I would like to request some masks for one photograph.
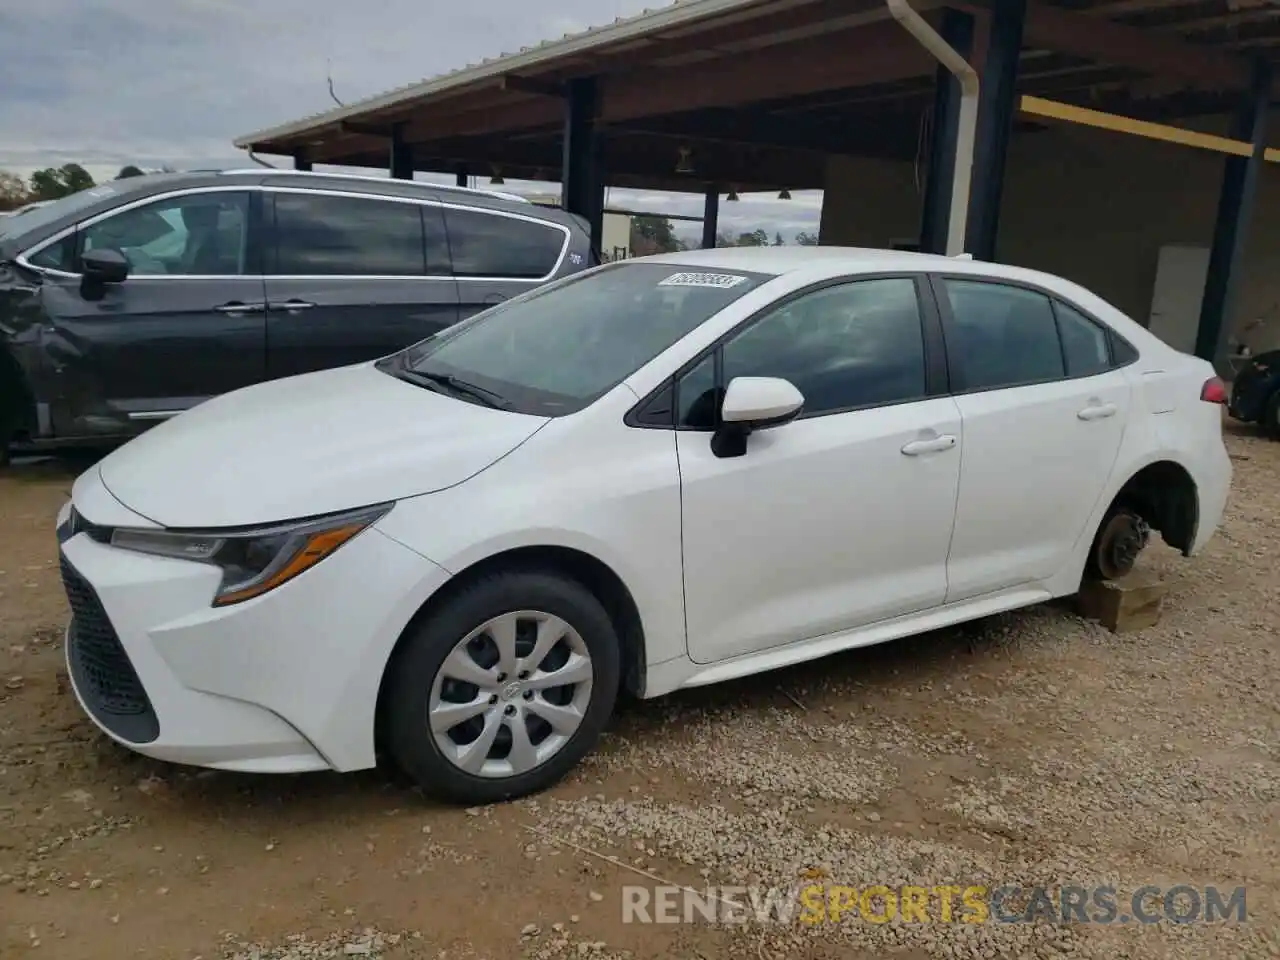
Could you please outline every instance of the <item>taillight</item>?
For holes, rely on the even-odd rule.
[[[1206,381],[1202,388],[1200,399],[1206,402],[1220,404],[1226,404],[1229,400],[1226,386],[1222,379],[1215,376]]]

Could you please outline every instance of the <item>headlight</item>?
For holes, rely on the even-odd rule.
[[[383,505],[310,520],[264,527],[231,531],[184,531],[117,529],[112,534],[111,545],[127,550],[212,564],[222,568],[222,581],[213,601],[214,606],[230,605],[261,595],[297,576],[322,560],[387,513],[392,504]]]

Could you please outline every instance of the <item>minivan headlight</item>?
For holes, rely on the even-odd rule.
[[[119,548],[150,554],[213,564],[222,569],[222,581],[213,601],[213,606],[224,606],[242,602],[270,591],[314,566],[387,513],[393,504],[382,505],[298,522],[230,531],[175,531],[120,528],[112,533],[111,544]]]

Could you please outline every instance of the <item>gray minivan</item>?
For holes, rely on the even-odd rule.
[[[512,195],[396,179],[258,169],[146,175],[93,187],[15,217],[0,219],[0,459],[11,442],[38,447],[122,440],[209,397],[265,380],[374,359],[416,342],[506,298],[598,263],[584,218]]]

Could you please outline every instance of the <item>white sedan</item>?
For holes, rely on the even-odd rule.
[[[1129,570],[1152,528],[1188,557],[1201,550],[1220,522],[1231,474],[1220,431],[1224,388],[1207,362],[1174,351],[1096,295],[1056,276],[1006,266],[911,253],[806,247],[694,251],[609,264],[517,297],[384,360],[255,385],[206,402],[123,446],[79,478],[58,522],[62,572],[73,612],[66,652],[75,695],[91,718],[116,741],[155,758],[241,772],[356,771],[385,753],[426,788],[465,804],[512,798],[553,784],[593,747],[622,689],[644,698],[717,682],[1068,595],[1088,576],[1116,577]]]

